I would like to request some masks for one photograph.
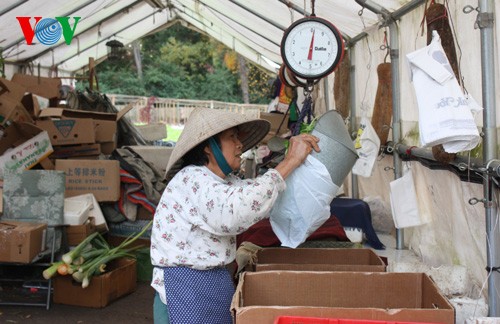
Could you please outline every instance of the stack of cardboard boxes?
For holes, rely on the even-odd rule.
[[[118,114],[110,113],[93,112],[55,107],[40,108],[37,98],[44,98],[50,104],[57,101],[59,95],[60,79],[39,77],[19,74],[15,74],[11,80],[0,79],[0,123],[3,133],[0,139],[0,170],[32,169],[37,163],[44,169],[63,170],[66,174],[66,196],[70,197],[90,193],[94,194],[98,202],[110,202],[119,200],[119,165],[118,161],[98,160],[100,154],[109,155],[116,147],[117,122],[127,110]]]
[[[441,293],[432,280],[425,273],[386,273],[386,263],[371,249],[342,249],[300,248],[295,249],[281,248],[265,248],[257,252],[255,265],[249,266],[240,276],[231,307],[235,324],[258,323],[326,323],[320,319],[354,319],[356,323],[438,323],[455,324],[455,315],[453,307]]]
[[[31,169],[60,170],[65,172],[65,197],[86,203],[91,203],[93,208],[90,218],[81,224],[73,224],[65,227],[68,241],[72,245],[76,245],[93,232],[97,230],[103,232],[107,231],[108,227],[99,207],[100,202],[117,202],[120,197],[120,173],[119,162],[115,160],[99,159],[110,154],[117,146],[117,122],[128,110],[123,111],[118,114],[67,109],[59,106],[61,80],[57,78],[49,78],[19,74],[15,74],[10,81],[0,77],[0,181],[4,180],[3,171],[20,171]],[[136,269],[135,260],[121,260],[111,265],[106,275],[97,280],[92,290],[84,290],[80,287],[78,293],[72,294],[71,304],[95,307],[102,307],[115,299],[136,289]],[[20,262],[28,263],[42,250],[41,227],[2,220],[0,224],[0,262]],[[54,296],[57,302],[58,290],[67,296],[67,289],[74,288],[69,277],[65,280],[56,280]],[[22,255],[12,253],[8,242],[13,242],[15,237],[16,248],[20,247],[19,240],[23,240],[25,248]],[[48,107],[40,108],[40,102],[47,103]],[[89,300],[99,300],[99,303],[89,303]],[[67,298],[63,298],[58,301],[66,303]],[[97,299],[96,294],[102,297]]]

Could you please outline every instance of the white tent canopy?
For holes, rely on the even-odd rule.
[[[340,30],[350,51],[354,116],[350,120],[355,126],[361,114],[361,107],[366,107],[368,116],[372,116],[378,83],[377,66],[385,61],[387,50],[380,46],[389,43],[389,48],[397,48],[387,59],[397,58],[399,74],[397,82],[400,101],[401,138],[396,142],[418,147],[418,108],[406,58],[407,54],[425,46],[427,40],[424,20],[425,0],[250,0],[75,0],[2,0],[0,4],[0,45],[6,65],[7,79],[15,72],[28,72],[49,75],[55,70],[61,75],[68,75],[86,69],[91,56],[98,61],[107,57],[106,42],[115,39],[126,45],[178,22],[212,37],[268,71],[275,73],[281,64],[280,45],[284,31],[296,20],[312,13],[311,3],[315,4],[315,14],[330,21]],[[486,247],[486,227],[498,231],[500,222],[485,216],[485,204],[468,204],[471,197],[481,201],[485,196],[483,185],[461,181],[456,175],[446,170],[431,170],[416,162],[404,164],[415,179],[419,209],[431,220],[427,224],[405,230],[404,243],[430,264],[436,267],[458,265],[465,267],[472,283],[471,294],[486,297],[486,290],[496,299],[500,299],[499,289],[482,289],[486,281],[494,278],[500,282],[497,271],[490,276],[484,269],[487,263],[487,253],[494,253],[493,261],[500,261],[500,243],[496,240]],[[435,0],[448,6],[450,19],[455,32],[455,41],[460,68],[466,90],[489,112],[488,116],[483,112],[476,116],[476,124],[487,134],[497,136],[500,114],[496,114],[495,102],[500,102],[500,50],[500,25],[498,21],[498,0]],[[66,44],[63,37],[53,46],[42,45],[35,37],[33,45],[27,45],[16,16],[51,18],[62,16],[81,17],[70,45]],[[389,182],[399,175],[392,171],[393,157],[387,156],[377,161],[372,177],[351,180],[347,187],[358,187],[359,197],[377,198],[389,204]],[[322,82],[319,100],[325,109],[335,109],[332,74]],[[486,159],[493,161],[498,156],[497,139],[485,136],[483,145],[491,153]],[[384,15],[376,14],[357,3],[368,3],[384,8]],[[496,188],[487,202],[495,206],[493,216],[498,217],[497,209],[498,193]],[[493,41],[488,43],[482,31],[492,24]],[[397,25],[397,40],[391,39],[390,29]],[[492,77],[484,77],[486,63]],[[494,304],[496,316],[500,316],[500,310]],[[488,56],[488,49],[493,49],[492,57]],[[485,125],[489,118],[493,119],[492,124]],[[493,15],[483,14],[487,9]],[[500,264],[488,264],[497,268]]]
[[[126,45],[176,20],[180,20],[213,37],[241,54],[249,60],[275,73],[275,66],[269,64],[269,60],[277,64],[281,64],[279,44],[284,30],[294,21],[312,12],[310,1],[236,1],[220,0],[208,1],[186,0],[144,1],[122,0],[84,0],[70,1],[54,0],[49,2],[38,0],[4,0],[0,6],[0,30],[2,34],[0,45],[3,49],[6,62],[27,62],[49,68],[57,66],[59,71],[74,72],[86,66],[89,54],[97,60],[107,55],[105,45],[106,41],[116,38]],[[361,18],[358,14],[362,8],[354,1],[326,0],[316,1],[315,14],[335,24],[347,39],[358,36],[367,28],[378,25],[379,17],[366,9]],[[50,18],[62,16],[81,17],[75,30],[74,40],[69,47],[62,37],[57,44],[50,46],[43,45],[35,40],[35,44],[27,45],[17,20],[19,16]],[[384,0],[384,7],[390,11],[395,11],[410,1]],[[70,19],[71,26],[75,20]],[[34,24],[34,17],[30,22]]]

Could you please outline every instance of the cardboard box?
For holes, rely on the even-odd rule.
[[[86,194],[80,195],[67,198],[64,200],[71,200],[82,201],[90,203],[92,206],[89,212],[89,218],[93,218],[95,225],[97,231],[102,232],[107,232],[109,229],[106,220],[98,202],[95,197],[91,192]]]
[[[382,272],[386,271],[386,266],[382,259],[371,249],[363,248],[337,248],[299,248],[295,249],[283,248],[265,248],[258,251],[256,255],[256,261],[254,265],[250,267],[250,270],[257,271],[280,270],[311,271],[351,271],[374,272]]]
[[[48,137],[48,133],[30,123],[14,123],[5,129],[3,137],[0,140],[0,166],[0,178],[3,178],[3,172],[5,168],[12,171],[23,169],[29,169],[50,155],[53,151],[50,141]]]
[[[117,138],[117,123],[132,107],[124,109],[117,113],[94,112],[83,110],[56,108],[49,107],[42,110],[39,115],[39,118],[48,118],[64,120],[70,119],[71,120],[86,120],[91,119],[95,125],[93,126],[94,132],[94,142],[98,143],[102,143],[101,149],[104,154],[110,154],[116,148]]]
[[[88,287],[84,289],[81,284],[73,280],[71,276],[59,276],[54,278],[53,283],[54,290],[53,297],[54,303],[95,308],[103,308],[113,301],[136,290],[137,282],[136,259],[121,258],[112,261],[108,263],[106,269],[108,271],[101,275],[92,278]]]
[[[91,144],[95,143],[94,123],[92,119],[40,119],[36,121],[36,125],[40,128],[48,132],[52,145],[64,145],[87,144]],[[40,115],[42,115],[43,109]]]
[[[127,146],[143,158],[146,162],[150,163],[153,167],[159,174],[164,175],[169,160],[174,147],[159,146],[139,145],[132,146]]]
[[[16,83],[25,87],[27,92],[30,92],[48,99],[53,98],[59,97],[59,89],[61,85],[61,80],[57,78],[52,78],[36,76],[15,73],[11,80]]]
[[[61,146],[53,146],[54,152],[50,156],[50,158],[57,159],[77,157],[86,156],[84,157],[91,156],[98,156],[101,152],[101,148],[100,144],[97,143],[93,144],[83,144],[79,145]]]
[[[19,101],[14,100],[10,97],[6,95],[0,95],[0,125],[5,126],[9,122],[27,122],[32,123],[34,122],[30,114]]]
[[[244,272],[241,276],[232,303],[231,308],[236,324],[272,324],[278,316],[304,316],[311,317],[420,322],[455,324],[455,309],[442,294],[432,280],[424,273],[351,272],[272,271],[261,272]]]
[[[89,218],[83,225],[67,226],[65,228],[68,246],[76,246],[91,234],[97,231],[95,224],[95,218]]]
[[[26,88],[16,83],[3,78],[0,78],[0,95],[4,96],[8,96],[11,100],[18,102],[22,99],[26,91]]]
[[[44,234],[44,232],[47,228],[47,224],[39,223],[12,221],[0,221],[0,262],[30,263],[42,250]]]
[[[269,133],[266,135],[262,141],[265,145],[271,137],[283,135],[288,132],[288,126],[289,116],[287,115],[276,113],[269,113],[261,112],[259,117],[270,122],[271,126]],[[279,128],[279,133],[277,132]],[[280,127],[281,124],[281,129]]]
[[[111,155],[112,151],[116,149],[117,145],[117,143],[115,142],[102,142],[101,144],[100,142],[101,152],[102,154],[107,155]]]
[[[41,110],[39,102],[36,96],[37,95],[31,94],[33,93],[28,93],[22,97],[21,102],[22,104],[32,117],[33,118],[37,118]]]
[[[82,110],[69,109],[49,107],[42,110],[40,113],[39,117],[42,118],[73,119],[90,119],[94,121],[95,139],[96,142],[111,142],[116,140],[116,136],[118,115],[114,113],[93,112]]]
[[[109,202],[118,201],[120,194],[120,169],[119,162],[115,160],[74,160],[70,159],[66,160],[61,159],[57,159],[55,169],[64,171],[66,175],[66,184],[65,197],[71,197],[91,193],[95,196],[96,200],[100,202],[106,201]]]

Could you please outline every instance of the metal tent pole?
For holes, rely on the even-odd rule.
[[[349,85],[350,83],[350,89],[349,93],[350,97],[350,129],[351,135],[356,133],[357,129],[356,118],[356,104],[355,69],[354,59],[355,55],[355,47],[351,45],[349,49],[350,63],[350,69],[349,76],[350,80]],[[357,175],[351,172],[351,194],[352,198],[359,199],[359,191],[358,184]]]
[[[410,2],[396,12],[391,13],[386,9],[378,4],[370,0],[354,0],[363,7],[368,9],[382,16],[385,22],[389,26],[390,36],[390,51],[391,63],[392,85],[393,116],[392,127],[392,135],[394,143],[399,143],[401,139],[401,117],[400,94],[400,82],[399,55],[400,51],[399,46],[399,29],[395,21],[405,14],[413,10],[424,2],[424,0],[415,0]],[[397,179],[402,176],[402,162],[398,154],[393,156],[394,174],[394,178]],[[396,229],[396,249],[404,249],[404,229]]]
[[[483,131],[484,135],[483,148],[483,161],[488,167],[491,162],[497,159],[497,138],[496,121],[495,88],[494,39],[494,0],[478,0],[479,11],[477,22],[480,29],[481,39],[481,58],[482,80],[483,120]],[[494,194],[491,174],[486,169],[487,173],[483,182],[484,202],[486,223],[487,247],[487,268],[489,272],[488,281],[488,294],[489,316],[494,317],[500,316],[500,311],[498,305],[500,287],[500,283],[499,279],[500,273],[496,268],[500,266],[500,238],[499,227],[497,219],[498,210],[494,200]]]
[[[392,138],[395,143],[399,143],[401,140],[401,117],[400,94],[400,89],[399,78],[400,74],[399,67],[399,29],[395,21],[389,24],[390,38],[390,48],[391,66],[392,88],[393,115],[392,119]],[[402,162],[400,156],[396,154],[397,155],[393,155],[394,173],[394,178],[397,179],[402,177]],[[404,249],[404,229],[396,229],[396,249]]]

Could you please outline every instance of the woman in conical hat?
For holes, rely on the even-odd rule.
[[[241,233],[257,222],[267,217],[277,197],[285,188],[285,178],[296,168],[301,165],[312,150],[319,151],[317,136],[304,134],[290,138],[289,148],[282,162],[272,169],[254,179],[240,179],[231,173],[240,168],[241,154],[259,143],[269,130],[270,125],[267,121],[248,117],[242,114],[204,108],[192,111],[170,157],[166,170],[167,186],[156,209],[151,238],[151,259],[154,266],[152,286],[157,292],[154,306],[155,322],[186,323],[232,323],[230,305],[234,290],[232,276],[225,267],[236,259],[236,235]]]

